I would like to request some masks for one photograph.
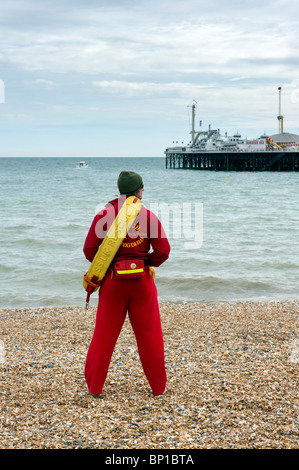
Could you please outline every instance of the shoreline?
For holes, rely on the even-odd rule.
[[[272,448],[298,449],[298,403],[299,333],[298,328],[299,300],[287,301],[261,301],[160,303],[161,318],[165,345],[165,357],[168,380],[166,393],[158,397],[153,396],[142,370],[132,329],[127,317],[113,354],[102,398],[96,400],[88,393],[84,378],[84,363],[94,326],[96,309],[93,305],[86,313],[85,307],[49,307],[1,309],[0,363],[1,377],[1,449],[44,448],[162,449]]]

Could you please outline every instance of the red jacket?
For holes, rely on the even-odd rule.
[[[120,260],[140,259],[144,260],[146,265],[157,267],[169,258],[170,246],[162,225],[157,216],[143,206],[118,251],[113,262]],[[86,238],[83,250],[86,257],[91,263],[100,245],[111,225],[125,199],[125,195],[111,201],[95,217]]]

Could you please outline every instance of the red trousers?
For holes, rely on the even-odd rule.
[[[136,338],[139,355],[143,369],[153,393],[157,395],[164,392],[167,380],[166,376],[164,354],[164,346],[156,286],[147,270],[145,276],[134,279],[119,279],[115,277],[107,276],[101,288],[94,332],[87,355],[85,367],[85,377],[89,392],[93,394],[101,394],[107,375],[112,355],[128,311],[129,318]]]

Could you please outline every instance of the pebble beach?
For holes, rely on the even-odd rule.
[[[143,373],[137,350],[135,339],[128,317],[116,345],[103,393],[99,399],[88,394],[84,377],[85,356],[94,330],[96,308],[71,307],[0,310],[1,328],[0,345],[1,401],[1,449],[298,449],[298,392],[299,336],[298,325],[299,301],[281,302],[236,302],[161,304],[160,309],[165,345],[165,357],[168,380],[165,394],[154,397]]]

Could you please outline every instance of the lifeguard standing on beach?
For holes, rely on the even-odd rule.
[[[122,242],[108,269],[100,288],[95,328],[87,355],[85,367],[85,376],[89,392],[94,395],[100,395],[103,389],[111,359],[117,340],[122,328],[127,312],[136,338],[138,350],[143,369],[154,395],[159,395],[165,392],[167,378],[165,369],[164,346],[157,293],[153,275],[152,267],[158,267],[169,257],[170,246],[161,223],[157,217],[142,205],[140,211]],[[133,196],[141,201],[143,190],[143,183],[142,178],[139,174],[129,171],[122,171],[119,176],[117,184],[121,196],[109,202],[104,209],[95,216],[85,241],[83,250],[87,259],[92,262],[109,229],[128,197]]]

